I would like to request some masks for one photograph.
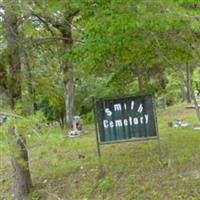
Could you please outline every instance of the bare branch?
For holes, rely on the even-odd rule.
[[[3,4],[0,4],[0,9],[3,9],[4,11],[4,8]]]
[[[46,190],[43,190],[44,192],[53,197],[57,199],[58,200],[65,200],[61,198],[55,194]]]
[[[20,118],[22,119],[23,117],[22,116],[11,113],[0,112],[0,116],[1,115],[9,117]]]
[[[76,16],[80,11],[80,9],[75,9],[75,10],[69,13],[68,18],[72,18]]]
[[[36,44],[40,43],[38,44],[44,43],[42,44],[47,43],[53,41],[65,40],[72,41],[72,40],[72,39],[60,36],[54,36],[52,37],[47,37],[35,38],[29,37],[31,38],[26,38],[24,39],[24,43],[33,43],[35,44],[38,43]],[[79,40],[73,40],[74,41],[77,43],[83,43],[83,41]]]
[[[154,38],[155,39],[155,43],[156,41],[158,48],[159,46],[159,51],[157,51],[159,56],[163,57],[163,60],[164,58],[166,62],[174,68],[176,65],[169,60],[164,54],[162,51],[162,49],[160,43],[158,39],[152,31],[151,34]],[[156,47],[155,49],[157,50]]]
[[[58,29],[60,32],[61,30],[66,28],[65,25],[66,24],[62,24],[49,17],[40,15],[33,12],[32,11],[32,16],[36,17],[38,20],[42,22],[51,33],[53,32],[51,28],[50,29],[50,25],[56,29]],[[75,10],[75,11],[68,15],[67,16],[64,20],[64,22],[76,30],[80,32],[84,32],[79,28],[75,26],[75,25],[70,22],[71,21],[70,18],[75,17],[73,16],[77,15],[80,10]]]
[[[49,24],[45,18],[38,15],[34,13],[32,13],[33,16],[39,19],[39,21],[41,21],[46,27],[48,31],[49,29],[49,31],[53,36],[54,34],[54,33],[50,27]]]

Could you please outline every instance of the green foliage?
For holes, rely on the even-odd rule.
[[[7,137],[5,136],[9,135],[10,128],[14,126],[16,127],[16,132],[21,135],[25,138],[30,138],[31,136],[41,134],[46,132],[45,122],[46,123],[47,123],[46,119],[43,114],[42,112],[37,112],[36,114],[24,117],[20,116],[16,116],[11,114],[8,118],[7,122],[2,125],[0,131],[1,136],[6,139]]]
[[[167,77],[168,81],[168,83],[166,87],[166,91],[167,91],[165,95],[166,100],[166,104],[169,106],[169,105],[173,105],[178,102],[180,101],[181,97],[181,93],[179,80],[177,80],[178,78],[177,79],[177,74],[173,74],[175,73],[172,74]]]
[[[31,192],[30,198],[29,196],[29,200],[40,200],[41,198],[41,196],[38,191],[34,190]]]
[[[199,93],[200,91],[200,68],[196,68],[196,70],[194,70],[193,75],[193,86],[194,90],[198,91]]]
[[[84,119],[84,124],[89,124],[94,123],[94,112],[93,111],[89,112],[87,114],[83,115],[82,114],[82,118]]]
[[[107,192],[109,189],[110,191],[113,186],[112,180],[113,181],[110,177],[106,176],[108,177],[104,177],[100,182],[98,186],[98,192],[102,194]]]
[[[140,75],[144,81],[143,92],[152,93],[161,96],[166,94],[168,99],[168,104],[173,104],[179,101],[180,97],[180,82],[176,75],[177,71],[175,70],[177,65],[185,65],[185,63],[196,59],[196,55],[198,48],[190,45],[195,45],[194,38],[198,40],[194,34],[193,29],[196,19],[192,17],[194,9],[188,10],[182,5],[186,2],[170,1],[165,2],[161,1],[108,1],[104,4],[96,4],[92,7],[92,11],[81,19],[83,24],[85,19],[87,21],[81,36],[84,42],[74,47],[70,55],[72,62],[78,63],[77,71],[84,70],[85,73],[92,73],[97,79],[100,77],[104,78],[106,73],[107,81],[107,87],[104,87],[103,93],[108,91],[107,95],[112,95],[112,90],[117,95],[122,95],[126,93],[138,93],[138,87],[135,87],[138,76]],[[172,93],[177,93],[177,96],[170,99]],[[90,88],[90,79],[85,81]],[[170,76],[176,79],[171,81],[167,78]],[[136,66],[141,70],[138,74]],[[195,29],[198,31],[198,24]],[[168,70],[170,68],[173,70]]]
[[[127,95],[125,94],[152,93],[161,97],[166,95],[168,100],[168,104],[173,104],[179,101],[180,97],[180,89],[181,82],[176,75],[177,73],[176,66],[183,65],[187,62],[191,63],[198,70],[199,40],[199,27],[198,18],[199,4],[194,1],[178,0],[161,1],[129,0],[125,1],[121,0],[98,1],[94,0],[83,1],[79,0],[75,1],[67,1],[63,2],[59,0],[50,2],[46,0],[42,2],[34,2],[26,1],[20,2],[14,1],[12,6],[17,14],[21,15],[19,26],[20,41],[19,42],[22,55],[22,83],[23,99],[19,108],[27,114],[33,100],[38,110],[42,111],[49,121],[55,120],[62,123],[65,114],[64,93],[64,75],[62,65],[63,62],[73,63],[75,90],[75,113],[84,115],[90,112],[92,108],[91,97]],[[62,48],[62,40],[60,31],[56,27],[66,22],[65,17],[71,14],[79,9],[78,13],[72,20],[72,24],[74,44],[71,50],[64,54],[60,51]],[[2,33],[0,37],[2,52],[6,49],[3,25],[2,20],[0,24]],[[34,97],[30,97],[28,85],[31,81],[34,92]],[[1,66],[8,71],[8,65],[6,60],[1,60]],[[30,66],[32,71],[32,80],[27,73],[27,62]],[[198,76],[193,72],[194,84],[198,81]],[[139,76],[142,82],[142,89],[138,85]],[[4,1],[5,6],[12,7]],[[172,97],[175,92],[177,95]]]
[[[64,118],[64,103],[62,100],[61,104],[57,104],[57,106],[54,105],[54,106],[50,103],[48,98],[41,97],[41,100],[40,98],[38,102],[37,100],[37,110],[42,111],[47,119],[50,121],[58,121]]]

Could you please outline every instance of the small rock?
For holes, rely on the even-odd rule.
[[[172,122],[168,122],[168,126],[174,128],[185,128],[189,126],[189,124],[183,120],[178,119]]]
[[[47,183],[47,179],[46,178],[43,182],[45,185]]]
[[[78,154],[78,158],[80,159],[84,159],[85,157],[86,156],[82,154]]]
[[[169,158],[168,163],[168,167],[171,168],[172,168],[174,164],[174,160],[170,160]]]
[[[72,130],[68,132],[68,136],[71,137],[75,137],[80,136],[81,132],[82,131],[76,130]]]
[[[198,123],[193,126],[193,130],[200,130],[200,124]]]

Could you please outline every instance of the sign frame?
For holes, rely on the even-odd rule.
[[[155,103],[155,99],[153,95],[149,94],[143,94],[141,95],[134,96],[114,97],[110,97],[98,98],[94,97],[92,98],[93,100],[94,118],[95,126],[96,139],[97,147],[97,151],[100,163],[100,167],[102,170],[101,152],[100,146],[105,144],[113,144],[138,141],[144,141],[153,140],[157,140],[157,151],[159,160],[161,160],[161,153],[160,142],[160,138],[158,130],[157,120],[157,116]],[[152,106],[152,108],[155,125],[155,136],[137,137],[132,137],[128,139],[124,139],[107,141],[102,142],[100,138],[99,125],[97,118],[97,104],[95,104],[99,101],[111,100],[115,100],[124,98],[136,98],[143,97],[145,96],[149,96],[151,99],[153,108]]]

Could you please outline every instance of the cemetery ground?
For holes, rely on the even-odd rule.
[[[194,109],[185,109],[186,104],[181,104],[170,107],[165,110],[161,109],[157,112],[162,156],[162,160],[159,161],[157,153],[157,141],[128,142],[119,144],[105,145],[101,146],[102,158],[104,169],[104,174],[99,175],[94,125],[90,125],[84,126],[85,133],[79,137],[73,138],[64,137],[63,130],[58,128],[54,128],[39,136],[35,135],[28,137],[27,144],[28,142],[31,174],[35,190],[32,195],[33,200],[43,199],[46,200],[88,200],[157,200],[200,200],[200,130],[192,130],[192,126],[185,128],[170,128],[167,123],[177,119],[182,119],[193,125],[197,123],[197,117]],[[5,137],[1,134],[0,147],[1,162],[0,167],[0,200],[6,200],[13,199],[10,191],[11,183],[11,170],[10,159]]]

